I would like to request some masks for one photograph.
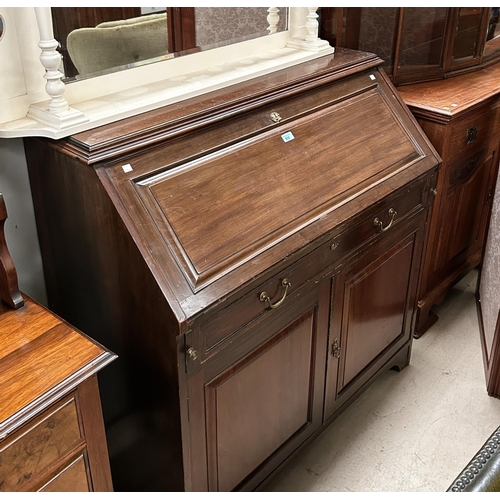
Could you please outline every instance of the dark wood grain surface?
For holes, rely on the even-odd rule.
[[[284,126],[267,135],[189,165],[183,165],[150,182],[151,194],[198,274],[202,274],[214,267],[234,267],[234,257],[241,253],[259,253],[273,241],[281,239],[329,211],[361,185],[373,182],[421,156],[409,138],[397,124],[391,112],[375,91],[369,91],[363,95],[335,108],[329,113],[314,114],[297,122],[290,128]],[[358,116],[366,109],[362,137]],[[331,147],[331,138],[345,135],[346,139]],[[295,138],[284,143],[283,136],[289,132]],[[320,183],[310,183],[309,179],[320,179]],[[320,119],[323,127],[317,126]],[[217,234],[217,238],[208,236]]]

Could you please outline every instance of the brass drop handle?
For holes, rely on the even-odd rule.
[[[259,298],[261,302],[267,302],[269,306],[273,309],[277,308],[281,305],[282,305],[285,300],[286,299],[288,290],[291,286],[291,285],[290,281],[286,278],[284,278],[281,283],[281,286],[285,289],[284,293],[282,297],[279,301],[274,304],[271,303],[271,300],[267,293],[264,291],[261,293]]]
[[[388,230],[393,225],[395,217],[396,217],[397,213],[393,208],[390,208],[388,212],[391,217],[391,219],[389,223],[386,227],[383,227],[383,223],[382,222],[378,217],[374,219],[373,224],[375,227],[379,227],[382,233]]]

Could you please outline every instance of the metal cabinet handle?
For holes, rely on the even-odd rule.
[[[375,227],[379,227],[382,233],[388,230],[393,225],[395,217],[396,217],[397,213],[392,207],[388,212],[391,217],[391,219],[389,223],[386,227],[383,227],[383,223],[382,222],[378,217],[374,219],[373,224]]]
[[[267,302],[270,307],[270,308],[274,309],[282,305],[286,298],[288,290],[291,286],[291,284],[287,278],[284,278],[281,283],[281,286],[285,289],[284,293],[282,297],[279,301],[274,304],[271,303],[271,300],[267,293],[264,291],[260,294],[259,298],[261,302]]]

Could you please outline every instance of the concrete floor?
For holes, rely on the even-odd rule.
[[[266,487],[266,491],[279,492],[329,491],[346,492],[444,492],[481,446],[500,424],[500,400],[488,396],[486,391],[474,293],[477,277],[475,271],[464,278],[448,295],[446,299],[435,311],[441,319],[419,339],[414,341],[411,362],[402,372],[387,371],[375,382],[315,440],[299,453]]]

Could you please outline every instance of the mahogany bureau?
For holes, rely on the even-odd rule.
[[[430,307],[441,302],[452,287],[471,270],[482,262],[491,208],[491,202],[498,174],[500,135],[500,64],[495,64],[485,69],[446,80],[402,86],[398,90],[442,158],[442,167],[439,171],[434,206],[429,224],[429,235],[422,272],[418,304],[418,315],[415,336],[419,337],[438,319]]]
[[[0,194],[0,258],[1,262],[0,293],[4,302],[0,301],[0,492],[38,491],[61,492],[112,491],[112,484],[96,372],[111,362],[116,356],[82,334],[29,297],[21,295],[17,287],[17,276],[5,243],[3,224],[6,214],[3,198]]]
[[[334,54],[57,141],[26,139],[25,143],[51,309],[117,352],[119,359],[102,374],[103,406],[115,489],[213,491],[262,489],[264,481],[336,417],[383,370],[408,365],[411,350],[417,289],[427,216],[440,159],[389,82],[375,55],[341,48]]]

